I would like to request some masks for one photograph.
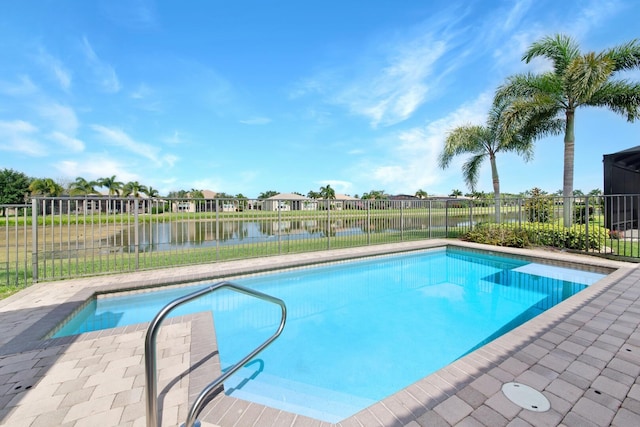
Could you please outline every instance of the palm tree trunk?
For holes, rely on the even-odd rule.
[[[569,107],[566,111],[566,125],[564,141],[564,162],[563,185],[563,218],[565,227],[571,227],[572,223],[572,203],[574,170],[574,161],[575,141],[574,128],[575,110]]]
[[[500,207],[500,189],[499,178],[497,168],[496,159],[494,154],[490,154],[490,162],[492,174],[492,180],[494,193],[495,211],[495,220],[498,225],[500,222],[501,211]]]

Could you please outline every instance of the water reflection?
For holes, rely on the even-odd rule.
[[[146,223],[138,225],[139,251],[144,252],[183,249],[221,245],[231,245],[305,239],[311,239],[346,236],[355,236],[364,234],[409,232],[417,230],[439,229],[460,227],[469,228],[469,216],[449,216],[446,222],[444,216],[430,218],[425,215],[413,216],[389,215],[381,217],[364,218],[360,216],[334,219],[306,219],[281,221],[267,220],[260,221],[255,219],[249,220],[236,219],[232,220],[198,220]],[[124,252],[135,252],[135,226],[120,231],[110,242],[111,246],[120,246]],[[473,224],[489,220],[492,215],[479,215],[474,217]],[[516,216],[504,220],[515,220]]]

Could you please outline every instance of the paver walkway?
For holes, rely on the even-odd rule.
[[[518,255],[534,255],[565,262],[576,262],[618,268],[616,272],[515,330],[386,399],[341,422],[339,426],[556,426],[640,426],[640,272],[635,265],[563,253],[511,249],[505,251]],[[90,333],[68,338],[42,340],[49,331],[94,292],[223,277],[257,269],[269,269],[371,254],[451,244],[447,241],[430,241],[296,255],[38,284],[0,302],[0,426],[145,426],[144,363],[143,350],[146,324]],[[158,340],[159,392],[163,426],[180,425],[186,418],[188,403],[220,370],[214,343],[212,321],[205,313],[173,319],[162,327]],[[236,426],[327,426],[331,424],[220,395],[205,408],[201,417],[205,425]],[[548,412],[534,412],[519,407],[507,399],[501,390],[502,384],[513,381],[523,383],[543,392],[552,404]],[[475,248],[479,245],[454,242],[458,245]]]

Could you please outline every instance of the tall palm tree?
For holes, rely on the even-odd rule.
[[[537,74],[528,73],[513,76],[498,90],[497,97],[517,97],[521,100],[516,103],[506,119],[510,122],[546,119],[555,120],[560,117],[564,124],[564,171],[563,175],[564,225],[570,227],[572,220],[570,197],[573,191],[575,137],[574,132],[575,113],[578,108],[588,106],[605,107],[614,112],[625,116],[631,123],[640,116],[640,83],[614,78],[617,72],[640,67],[640,42],[636,39],[629,42],[598,53],[593,52],[581,53],[578,44],[569,36],[559,34],[554,36],[548,36],[532,44],[521,58],[528,63],[534,58],[541,57],[550,60],[553,66],[553,71]]]
[[[514,152],[523,157],[525,161],[530,160],[533,154],[533,136],[557,132],[560,123],[556,121],[533,121],[506,126],[504,118],[504,114],[511,108],[513,100],[505,97],[499,99],[495,99],[488,114],[486,125],[467,125],[456,128],[449,132],[446,138],[444,147],[439,157],[439,164],[442,169],[447,168],[454,157],[463,154],[468,154],[472,156],[462,165],[463,177],[465,182],[472,192],[475,192],[481,165],[487,158],[490,162],[495,205],[495,221],[500,223],[500,182],[497,168],[496,155],[500,152]]]
[[[99,184],[95,181],[88,181],[82,177],[77,177],[74,182],[70,184],[69,188],[70,192],[70,195],[83,195],[98,194],[94,187]]]

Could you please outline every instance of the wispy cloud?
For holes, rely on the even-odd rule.
[[[15,120],[13,121],[0,121],[0,150],[18,152],[32,156],[39,157],[47,155],[46,147],[37,140],[38,128],[28,122],[21,120]]]
[[[42,48],[40,48],[37,57],[40,64],[50,71],[62,89],[66,91],[70,88],[72,80],[71,73],[58,58],[54,57]]]
[[[320,186],[324,186],[329,185],[333,188],[336,193],[341,194],[348,194],[353,187],[353,183],[349,181],[339,180],[334,180],[328,179],[330,180],[322,180],[317,182]]]
[[[38,89],[31,79],[28,75],[20,75],[17,82],[0,81],[0,93],[10,96],[20,96],[29,95],[35,93]]]
[[[113,67],[100,59],[86,37],[82,37],[82,48],[93,73],[99,84],[104,91],[112,93],[120,91],[121,87],[118,77]]]
[[[158,24],[158,15],[153,0],[110,0],[105,2],[101,2],[102,9],[108,18],[117,23],[128,28],[137,29],[147,29],[156,27]]]
[[[367,177],[362,177],[374,183],[378,183],[390,192],[401,192],[413,189],[414,191],[422,188],[429,192],[429,187],[444,180],[449,173],[440,170],[437,161],[448,132],[455,127],[472,123],[477,124],[483,123],[490,105],[492,97],[490,93],[484,93],[474,100],[463,105],[449,114],[424,126],[393,133],[381,139],[378,145],[393,147],[393,150],[380,157],[384,160],[374,159],[368,159],[358,165],[359,170],[368,170]],[[454,163],[448,170],[453,170],[457,167]],[[459,169],[454,172],[459,174]]]
[[[59,104],[57,103],[51,102],[49,103],[43,103],[36,107],[37,110],[40,116],[50,122],[51,126],[58,131],[74,135],[77,131],[79,124],[75,111],[70,107]]]
[[[239,120],[240,123],[250,125],[265,125],[272,122],[273,121],[269,118],[263,117],[255,117],[243,120]]]
[[[306,95],[320,95],[327,103],[345,107],[353,114],[365,117],[369,120],[372,127],[387,126],[401,122],[412,116],[416,110],[428,100],[440,82],[455,66],[450,54],[457,46],[448,27],[455,17],[442,15],[400,33],[382,42],[376,41],[375,48],[365,49],[361,57],[355,59],[347,65],[321,71],[312,77],[301,80],[290,93],[290,99],[296,99]]]
[[[87,179],[91,180],[114,175],[121,181],[125,182],[142,180],[139,175],[130,172],[130,167],[123,163],[121,159],[115,159],[107,155],[101,154],[92,154],[83,158],[83,161],[69,160],[65,160],[55,163],[54,166],[60,174],[71,178],[81,176]],[[101,165],[97,169],[96,165]]]
[[[580,4],[581,7],[575,10],[574,17],[566,26],[563,32],[569,34],[578,39],[584,38],[592,29],[600,26],[603,22],[607,22],[610,17],[620,12],[620,10],[625,8],[625,4],[617,0],[591,0]]]
[[[170,145],[177,145],[185,143],[185,139],[183,134],[180,132],[176,130],[171,135],[166,137],[161,140],[164,142]]]
[[[111,128],[100,125],[92,125],[91,128],[108,144],[119,147],[152,161],[159,166],[165,163],[166,159],[159,157],[159,149],[151,145],[136,141],[122,130],[117,128]]]
[[[55,131],[49,134],[49,139],[50,138],[71,151],[80,152],[84,151],[85,145],[82,141],[78,139],[58,131]]]

